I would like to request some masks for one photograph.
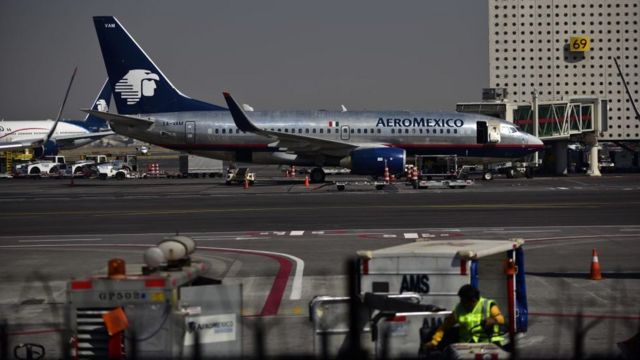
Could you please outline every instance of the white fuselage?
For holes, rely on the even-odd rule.
[[[24,143],[37,141],[45,138],[54,124],[54,120],[24,120],[8,121],[4,120],[0,122],[0,144],[16,142],[24,142]],[[89,133],[89,130],[77,125],[60,121],[57,126],[52,138],[54,141],[57,137],[79,135],[85,135]],[[60,149],[72,149],[86,144],[92,141],[91,139],[79,139],[72,141],[60,142]]]

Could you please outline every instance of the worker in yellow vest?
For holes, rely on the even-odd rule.
[[[504,317],[501,313],[495,301],[481,297],[479,291],[470,285],[464,285],[459,290],[460,303],[455,308],[452,314],[448,316],[435,332],[430,341],[425,344],[426,348],[430,350],[436,349],[443,337],[445,332],[456,324],[459,324],[459,333],[458,342],[465,343],[493,343],[499,346],[503,346],[504,339],[499,329],[500,325],[504,325],[505,321]]]

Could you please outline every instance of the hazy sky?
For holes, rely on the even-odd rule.
[[[350,1],[342,0],[305,1],[301,0],[275,1],[60,1],[2,0],[0,6],[0,119],[34,119],[55,117],[74,66],[78,65],[79,70],[64,114],[64,118],[81,118],[85,116],[79,109],[89,107],[106,75],[91,16],[115,15],[177,88],[193,98],[224,105],[221,92],[229,90],[240,102],[251,104],[256,110],[337,109],[344,103],[349,109],[404,110],[454,110],[456,101],[472,101],[481,99],[481,88],[488,86],[488,48],[487,0]]]

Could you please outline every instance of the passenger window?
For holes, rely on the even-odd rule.
[[[444,129],[440,129],[440,134],[443,134],[444,133]]]
[[[366,134],[367,134],[367,129],[363,129],[363,133]]]
[[[316,129],[314,129],[316,128],[312,129],[312,133],[315,134],[316,133]]]
[[[334,133],[338,134],[340,131],[337,127],[334,131]]]
[[[414,127],[412,130],[413,135],[414,134],[416,133],[416,129]]]
[[[361,129],[357,129],[357,133],[360,134],[361,133]]]
[[[284,130],[285,133],[288,133],[288,129],[286,127]]]
[[[350,129],[350,133],[353,134],[354,133],[354,129]]]
[[[457,131],[459,130],[455,129],[453,130],[454,134],[457,134],[459,132]]]
[[[302,133],[302,129],[298,129],[298,133],[301,134]]]
[[[307,134],[309,133],[309,129],[307,127],[305,130],[306,135]]]
[[[219,129],[215,129],[215,134],[218,134],[219,133]]]
[[[226,129],[222,129],[222,134],[225,134],[226,133]]]
[[[320,128],[322,129],[319,129],[319,133],[323,134],[324,133],[324,129]]]
[[[377,129],[377,133],[380,134],[381,134],[381,129]]]
[[[409,129],[405,129],[405,134],[409,134]]]
[[[450,134],[450,129],[448,129],[446,130],[447,134]]]
[[[391,134],[395,134],[395,129],[391,129]]]

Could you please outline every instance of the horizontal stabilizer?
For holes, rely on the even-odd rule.
[[[113,124],[134,127],[141,127],[148,128],[154,123],[153,120],[141,118],[139,117],[116,114],[94,110],[81,110],[94,116],[101,118]]]

